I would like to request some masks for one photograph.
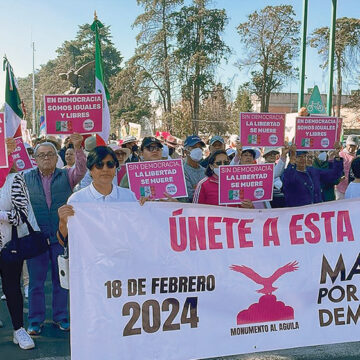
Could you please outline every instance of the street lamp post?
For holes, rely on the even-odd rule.
[[[334,61],[335,42],[336,20],[336,16],[337,0],[332,0],[332,7],[331,22],[329,42],[329,61],[328,59],[329,67],[329,82],[328,86],[327,105],[327,113],[330,117],[332,110],[332,105],[333,87],[333,83]]]

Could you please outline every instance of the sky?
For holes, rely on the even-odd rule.
[[[133,55],[136,44],[135,37],[139,30],[131,27],[135,19],[142,11],[142,7],[138,6],[136,0],[31,0],[0,0],[0,8],[2,33],[0,35],[0,55],[6,55],[14,70],[16,77],[24,77],[32,72],[32,42],[35,42],[35,68],[39,68],[41,64],[45,64],[48,60],[56,58],[56,50],[65,41],[74,39],[78,30],[78,25],[92,22],[95,9],[99,19],[106,25],[110,25],[114,44],[126,61]],[[236,30],[236,26],[246,21],[249,14],[268,5],[288,4],[293,6],[297,19],[301,21],[302,15],[303,0],[213,0],[210,7],[223,8],[230,19],[223,35],[224,42],[231,48],[232,53],[227,62],[223,62],[217,67],[216,80],[230,86],[234,95],[239,85],[249,80],[249,73],[245,71],[240,72],[235,63],[244,50],[240,42],[240,38]],[[312,87],[317,84],[322,92],[327,92],[328,73],[318,67],[321,61],[315,49],[308,47],[306,61],[306,77],[305,88]],[[331,16],[331,0],[309,0],[308,35],[317,27],[330,26]],[[360,11],[359,0],[337,0],[337,17],[353,17],[360,18]],[[5,72],[0,70],[0,105],[4,102]],[[287,82],[284,91],[298,92],[298,79]],[[343,87],[345,91],[356,88],[356,79],[349,79]],[[299,59],[295,66],[299,67]]]

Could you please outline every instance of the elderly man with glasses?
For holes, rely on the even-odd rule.
[[[32,170],[24,175],[30,196],[30,200],[39,226],[42,232],[48,237],[50,244],[48,252],[27,261],[30,279],[29,288],[29,295],[28,334],[33,335],[39,335],[46,316],[44,286],[50,260],[52,275],[52,315],[54,323],[63,331],[69,331],[68,300],[68,291],[60,287],[57,260],[58,255],[63,254],[63,249],[58,242],[56,235],[59,223],[58,208],[65,204],[72,193],[74,187],[82,178],[86,171],[86,156],[81,148],[82,136],[78,134],[72,134],[69,138],[75,150],[75,167],[64,169],[56,168],[57,156],[57,150],[51,142],[45,142],[37,145],[34,153],[38,168]]]

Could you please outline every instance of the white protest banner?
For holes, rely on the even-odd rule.
[[[360,209],[358,200],[344,200],[296,208],[256,210],[178,203],[147,203],[142,207],[137,203],[74,203],[75,215],[69,219],[70,265],[71,359],[161,359],[174,360],[203,358],[295,347],[355,341],[359,341],[358,322],[360,317],[359,268]]]

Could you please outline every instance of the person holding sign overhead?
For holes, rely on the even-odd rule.
[[[225,150],[216,150],[209,158],[209,162],[205,172],[206,177],[201,180],[196,187],[193,199],[193,203],[205,204],[212,205],[219,205],[219,166],[224,165],[230,165],[230,160]],[[241,204],[233,205],[228,205],[233,207],[254,208],[253,203],[249,200],[243,200]]]
[[[52,274],[53,299],[52,314],[54,323],[63,331],[69,331],[68,304],[68,291],[60,287],[57,258],[63,252],[63,248],[59,245],[56,236],[59,221],[58,214],[59,207],[66,203],[75,186],[82,178],[86,171],[86,158],[81,146],[83,137],[79,134],[71,134],[70,140],[75,150],[75,166],[68,169],[60,169],[56,167],[58,157],[57,150],[52,142],[46,142],[38,144],[35,149],[35,156],[38,166],[24,175],[25,181],[29,190],[31,203],[41,231],[50,241],[49,251],[27,261],[30,279],[29,288],[29,311],[28,318],[29,322],[28,331],[29,335],[39,335],[46,317],[45,295],[44,287],[50,261]]]
[[[334,153],[335,157],[331,168],[327,169],[319,169],[312,166],[307,166],[307,151],[296,151],[296,146],[294,143],[290,148],[290,161],[282,176],[283,186],[283,190],[285,198],[285,206],[289,207],[300,206],[322,202],[323,200],[321,190],[321,184],[333,184],[338,178],[342,176],[343,170],[343,160],[339,157],[340,145],[337,141],[334,146],[335,150]]]

